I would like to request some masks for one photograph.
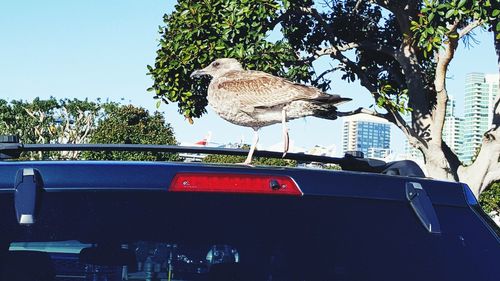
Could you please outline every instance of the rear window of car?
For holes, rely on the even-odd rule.
[[[441,224],[441,234],[431,234],[424,228],[407,202],[402,201],[318,196],[282,197],[251,195],[197,194],[173,194],[149,192],[126,193],[108,192],[84,193],[73,192],[69,194],[46,193],[40,214],[39,224],[17,230],[19,239],[10,242],[10,250],[15,256],[8,268],[28,272],[28,264],[44,266],[32,268],[35,273],[50,270],[57,280],[115,280],[228,280],[288,280],[307,281],[330,280],[461,280],[471,279],[492,280],[500,273],[500,269],[492,265],[498,255],[498,242],[467,207],[436,206],[436,212]],[[80,250],[100,246],[105,260],[93,264],[91,259],[81,259]],[[124,267],[121,255],[107,255],[105,251],[111,247],[126,248],[136,258]],[[14,216],[11,209],[5,208],[4,215]]]

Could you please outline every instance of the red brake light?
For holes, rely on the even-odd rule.
[[[178,192],[210,192],[233,193],[265,194],[282,195],[289,195],[302,196],[302,192],[291,177],[287,176],[256,175],[250,174],[228,174],[206,173],[177,173],[170,186],[169,191]]]

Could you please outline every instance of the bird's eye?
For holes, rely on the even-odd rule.
[[[213,67],[217,67],[221,64],[218,62],[214,62],[213,65]]]

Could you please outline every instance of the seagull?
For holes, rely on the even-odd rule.
[[[243,164],[250,165],[254,151],[259,139],[258,130],[263,127],[282,122],[282,127],[284,151],[283,158],[289,150],[289,136],[286,121],[309,116],[333,120],[337,118],[336,105],[351,100],[350,98],[344,98],[337,95],[326,94],[317,88],[292,82],[280,77],[259,71],[244,70],[238,60],[231,58],[221,58],[214,61],[204,68],[191,73],[190,77],[194,78],[211,75],[212,79],[208,87],[208,103],[219,116],[229,122],[238,125],[252,128],[254,132],[254,139],[247,157]]]

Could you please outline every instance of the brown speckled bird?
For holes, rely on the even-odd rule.
[[[203,69],[194,71],[190,77],[196,77],[208,75],[212,77],[208,90],[208,102],[215,112],[224,119],[234,124],[253,128],[255,132],[253,142],[244,164],[250,164],[258,141],[258,130],[262,127],[282,122],[283,127],[284,156],[288,150],[289,137],[286,122],[293,119],[310,116],[333,120],[337,118],[336,105],[352,99],[343,98],[338,95],[329,95],[316,88],[291,82],[283,78],[271,75],[265,72],[244,70],[241,65],[236,59],[228,58],[222,58],[216,60]]]

